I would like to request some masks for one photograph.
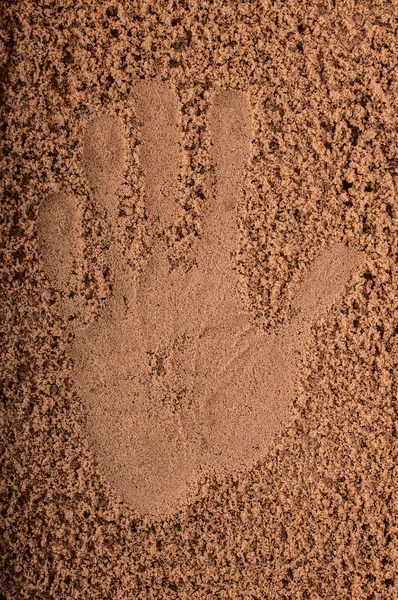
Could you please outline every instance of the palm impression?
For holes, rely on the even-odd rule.
[[[76,386],[87,408],[87,433],[103,471],[124,500],[141,512],[163,517],[192,495],[200,473],[224,474],[249,467],[262,458],[288,418],[296,377],[296,358],[308,336],[311,324],[334,303],[363,258],[359,252],[340,243],[323,250],[304,278],[294,303],[296,317],[283,329],[272,336],[253,326],[240,296],[233,256],[237,245],[237,207],[243,191],[244,176],[250,154],[251,118],[248,100],[243,93],[224,91],[215,96],[209,120],[216,182],[208,194],[202,234],[194,248],[195,264],[190,270],[171,269],[161,236],[154,237],[151,253],[142,270],[134,274],[124,263],[122,248],[115,233],[107,256],[113,279],[113,294],[96,322],[74,325],[74,340],[71,346]],[[165,83],[147,82],[136,87],[136,112],[142,124],[141,164],[145,175],[145,195],[148,214],[162,231],[176,216],[178,168],[181,160],[176,96]],[[75,261],[79,261],[83,245],[76,206],[71,198],[61,193],[48,197],[40,206],[38,234],[42,257],[49,279],[64,293],[62,311],[66,317],[80,300],[65,293],[70,289]],[[116,233],[117,197],[127,159],[121,124],[116,116],[102,115],[87,125],[83,142],[85,173],[96,202],[103,204]]]

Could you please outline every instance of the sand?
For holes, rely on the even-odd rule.
[[[2,568],[0,598],[110,598],[393,599],[397,597],[397,371],[398,363],[397,176],[397,10],[390,3],[250,2],[58,2],[51,3],[22,1],[2,6],[2,99],[3,133],[1,233],[2,245]]]

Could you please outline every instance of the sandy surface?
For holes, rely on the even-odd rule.
[[[2,9],[2,133],[3,137],[1,226],[2,256],[2,553],[1,599],[241,598],[246,599],[392,599],[397,598],[397,531],[398,211],[397,9],[388,3],[291,2],[27,2],[6,2]]]

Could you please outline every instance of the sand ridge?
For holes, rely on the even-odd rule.
[[[305,347],[311,324],[333,304],[363,260],[362,254],[340,243],[322,251],[301,284],[296,305],[297,317],[275,336],[252,327],[240,296],[233,259],[237,244],[237,213],[249,164],[251,141],[251,112],[245,94],[225,90],[215,96],[209,117],[212,140],[212,157],[215,167],[215,186],[208,188],[209,200],[202,235],[194,246],[195,265],[189,270],[171,269],[162,240],[154,236],[152,251],[141,273],[133,275],[123,263],[123,250],[115,234],[116,223],[110,226],[114,234],[106,254],[114,281],[112,295],[102,315],[88,327],[72,326],[76,337],[72,345],[75,379],[88,410],[88,435],[106,475],[124,500],[142,513],[164,518],[195,495],[200,474],[211,472],[227,474],[255,464],[265,456],[271,444],[289,418],[296,374],[295,361],[300,349]],[[143,142],[139,154],[145,178],[145,195],[154,229],[163,232],[176,211],[180,155],[177,100],[172,88],[163,82],[140,83],[135,91]],[[103,204],[111,221],[116,219],[117,192],[122,180],[126,157],[123,133],[117,118],[104,114],[88,124],[84,133],[83,156],[86,174],[96,202]],[[64,286],[72,279],[73,266],[80,259],[75,237],[77,216],[72,201],[62,194],[46,199],[39,212],[39,241],[45,266],[55,285]]]

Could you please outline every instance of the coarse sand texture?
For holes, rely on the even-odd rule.
[[[396,185],[398,181],[398,6],[388,3],[234,1],[106,2],[20,0],[2,6],[2,249],[2,509],[3,567],[0,579],[0,599],[30,599],[316,599],[393,600],[397,598],[398,234]]]

